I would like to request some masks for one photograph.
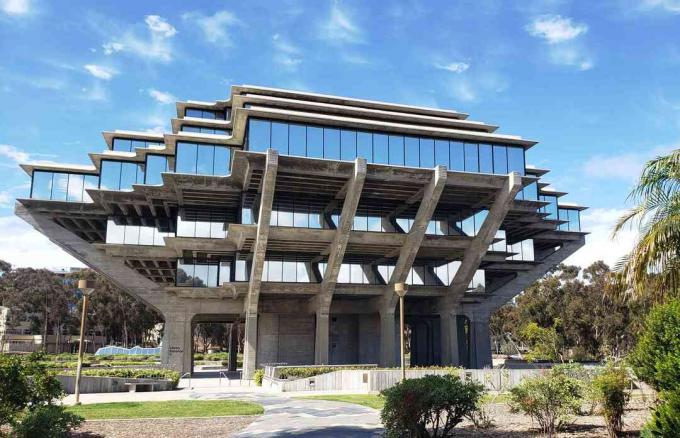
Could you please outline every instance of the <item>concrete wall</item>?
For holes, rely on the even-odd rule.
[[[129,387],[124,383],[155,383],[154,391],[163,391],[172,390],[172,382],[168,380],[146,379],[107,377],[81,376],[80,389],[80,393],[100,393],[123,392],[129,391]],[[67,376],[57,375],[56,378],[58,379],[66,393],[71,394],[75,393],[75,376]]]
[[[257,359],[258,367],[268,363],[284,363],[292,365],[314,364],[315,316],[310,314],[283,314],[261,313],[258,318],[258,330]]]

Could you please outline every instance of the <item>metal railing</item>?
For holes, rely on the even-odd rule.
[[[188,389],[192,389],[191,384],[191,372],[187,372],[180,376],[180,382],[184,377],[189,376],[188,383]]]

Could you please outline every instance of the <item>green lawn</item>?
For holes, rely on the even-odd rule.
[[[237,415],[257,415],[263,413],[263,408],[258,404],[245,401],[221,400],[176,400],[174,401],[150,402],[124,402],[89,404],[68,407],[68,411],[80,415],[89,420],[102,419],[158,418],[197,417],[207,417]]]
[[[298,397],[300,398],[345,402],[362,405],[375,409],[382,409],[385,400],[380,396],[376,394],[342,394],[340,395],[325,395]]]

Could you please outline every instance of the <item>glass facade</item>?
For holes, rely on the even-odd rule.
[[[444,264],[430,263],[415,265],[410,270],[405,283],[412,285],[437,286],[449,286],[452,282],[457,271],[461,265],[461,261],[454,261]],[[483,270],[477,270],[474,275],[468,287],[471,289],[483,290],[485,287],[485,275]],[[384,282],[388,283],[394,271],[394,266],[390,265],[378,265],[378,271]]]
[[[241,282],[248,281],[246,262],[242,260],[208,261],[184,260],[178,259],[177,266],[176,285],[186,287],[218,287],[225,283],[234,282]]]
[[[117,138],[113,139],[112,149],[115,151],[134,152],[136,148],[154,148],[161,149],[165,147],[165,144],[162,142],[158,142],[146,140],[129,139]]]
[[[227,129],[221,129],[202,126],[184,125],[181,129],[182,132],[190,132],[207,134],[224,135],[231,135],[232,131]]]
[[[145,184],[154,185],[162,185],[163,183],[161,174],[166,173],[170,171],[168,157],[163,155],[155,155],[149,154],[146,158]]]
[[[224,111],[216,110],[212,110],[193,108],[187,108],[185,113],[185,117],[189,117],[206,119],[219,120],[224,120],[230,118],[230,109],[228,108]]]
[[[353,160],[357,157],[364,157],[368,162],[373,163],[418,167],[433,167],[440,164],[447,166],[448,170],[504,174],[515,171],[525,175],[524,148],[515,146],[468,143],[456,140],[438,139],[423,137],[414,137],[323,126],[307,125],[251,118],[248,123],[247,144],[249,150],[262,152],[269,148],[277,149],[281,154],[340,160]]]
[[[184,237],[211,238],[225,238],[227,233],[227,227],[228,223],[233,222],[235,218],[230,218],[228,214],[224,210],[214,209],[192,209],[180,208],[177,217],[177,237]]]
[[[178,173],[208,175],[223,176],[229,175],[230,169],[231,149],[227,147],[203,144],[183,142],[177,142],[175,171]]]
[[[117,244],[143,245],[156,246],[165,246],[164,237],[170,237],[175,234],[161,232],[155,227],[151,226],[129,225],[117,225],[113,219],[107,220],[106,243]]]
[[[32,175],[32,180],[30,198],[36,199],[75,202],[93,202],[85,189],[97,189],[99,178],[97,175],[89,175],[72,173],[54,172],[35,170]]]
[[[312,272],[312,266],[311,262],[299,261],[295,259],[290,260],[288,259],[284,261],[280,260],[265,260],[262,276],[262,281],[274,282],[307,283],[314,282],[314,275]]]
[[[559,230],[564,231],[572,231],[577,232],[581,231],[580,224],[580,210],[561,208],[559,210],[559,220],[568,221],[564,223],[559,225]]]
[[[104,190],[125,191],[132,190],[132,184],[144,184],[145,173],[144,170],[144,164],[132,162],[126,162],[107,160],[102,160],[101,163],[100,189]]]
[[[553,195],[546,195],[540,194],[540,200],[546,202],[551,203],[542,207],[538,210],[542,213],[547,214],[546,219],[551,220],[558,220],[558,206],[557,197]]]

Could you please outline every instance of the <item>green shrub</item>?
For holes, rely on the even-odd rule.
[[[204,359],[204,355],[199,353],[197,353],[193,355],[193,359],[196,361],[202,360]]]
[[[583,386],[581,382],[567,373],[564,369],[556,368],[548,371],[543,375],[523,380],[520,384],[510,390],[511,397],[510,404],[512,412],[522,412],[536,420],[544,433],[551,437],[560,429],[571,421],[573,415],[578,414],[581,404],[581,399],[583,392]]]
[[[152,368],[148,369],[119,368],[111,369],[97,369],[92,368],[88,369],[82,369],[82,376],[107,377],[132,378],[143,378],[169,380],[172,382],[172,388],[175,389],[179,383],[180,377],[180,373],[176,371],[167,369],[156,369]],[[77,370],[68,370],[59,374],[63,375],[75,375]]]
[[[257,369],[253,375],[253,379],[256,386],[262,386],[262,383],[264,375],[264,370],[262,369]]]
[[[33,431],[48,430],[53,422],[55,428],[66,427],[81,421],[80,417],[64,414],[63,409],[53,403],[62,398],[64,394],[59,381],[49,372],[44,364],[44,355],[40,353],[35,353],[28,356],[0,355],[0,429],[10,426],[14,429],[14,434],[21,437],[64,436],[62,435],[49,435]],[[40,430],[40,425],[48,427]]]
[[[70,431],[82,424],[83,418],[75,414],[66,411],[65,407],[58,405],[41,405],[33,409],[28,411],[19,424],[14,427],[14,435],[17,438],[66,438],[70,436]]]
[[[660,403],[654,410],[651,418],[645,426],[640,437],[650,438],[654,437],[675,438],[680,437],[680,389],[673,390],[662,393]]]
[[[680,300],[675,299],[666,304],[657,306],[647,316],[642,332],[634,349],[629,356],[628,360],[638,378],[647,383],[657,390],[673,390],[680,387]]]
[[[381,392],[385,400],[384,406],[381,412],[381,419],[385,427],[385,437],[400,437],[404,436],[415,437],[445,437],[452,436],[454,427],[475,410],[483,394],[483,385],[474,382],[462,381],[458,376],[448,375],[429,375],[416,379],[407,379]]]
[[[605,420],[608,433],[611,438],[615,438],[619,437],[623,428],[623,415],[630,396],[627,390],[631,383],[629,376],[625,368],[608,364],[604,371],[595,377],[592,384],[595,400],[602,406],[602,414]]]

